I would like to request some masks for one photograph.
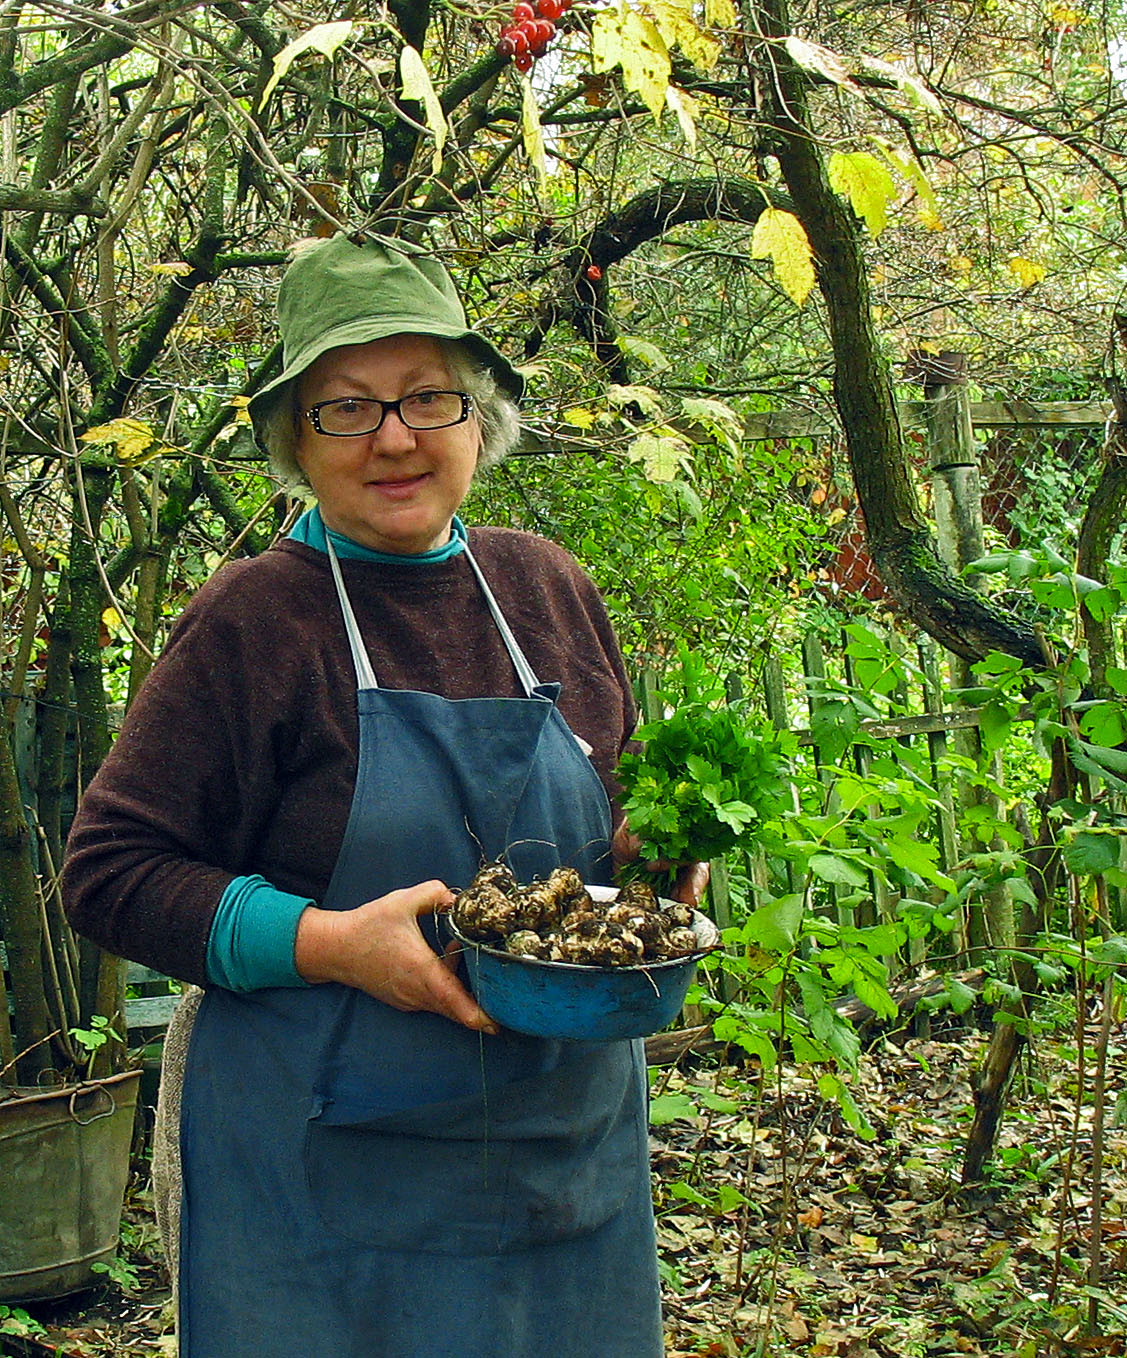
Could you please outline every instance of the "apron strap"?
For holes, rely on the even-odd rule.
[[[325,538],[327,552],[344,621],[356,673],[358,689],[374,689],[379,687],[361,636],[360,630],[345,587],[337,555],[327,528]]]
[[[540,683],[524,655],[467,543],[465,550],[466,557],[477,579],[490,612],[504,641],[523,689],[526,696],[531,696]]]
[[[356,672],[358,690],[379,688],[364,644],[356,617],[346,590],[338,558],[328,531],[325,535],[327,552]],[[531,697],[539,682],[521,649],[467,544],[464,551],[481,589],[488,608],[501,635],[526,696]]]

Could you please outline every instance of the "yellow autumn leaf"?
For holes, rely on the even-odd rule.
[[[147,267],[152,274],[163,276],[184,276],[192,273],[192,265],[184,261],[173,261],[169,262],[150,262]]]
[[[913,75],[894,63],[867,55],[861,58],[862,63],[869,72],[891,79],[896,85],[911,101],[933,113],[942,114],[942,106],[937,97],[919,77]]]
[[[635,438],[627,448],[627,456],[633,461],[642,463],[645,476],[649,480],[657,482],[668,482],[675,478],[689,452],[688,445],[681,439],[669,434],[646,432]]]
[[[80,441],[90,444],[112,447],[118,459],[129,466],[139,466],[176,449],[160,441],[150,426],[144,422],[122,417],[105,424],[91,428],[80,435]]]
[[[598,13],[592,26],[592,46],[593,66],[596,73],[610,71],[616,66],[621,66],[625,87],[639,96],[657,120],[665,106],[671,68],[670,56],[666,44],[654,22],[628,7],[623,0]]]
[[[400,72],[403,99],[417,101],[424,106],[426,125],[436,140],[432,156],[432,168],[436,174],[441,167],[443,151],[448,132],[448,126],[441,104],[421,55],[413,46],[405,45],[400,54]]]
[[[856,215],[864,220],[871,235],[876,239],[887,224],[887,209],[898,193],[890,172],[868,151],[853,152],[836,152],[831,155],[828,167],[829,182],[834,191],[847,197]]]
[[[780,284],[798,306],[802,306],[814,285],[815,275],[811,247],[802,224],[794,214],[768,206],[760,215],[753,230],[751,252],[753,258],[772,260],[775,274]]]
[[[939,214],[934,190],[922,168],[912,155],[900,155],[897,150],[885,143],[877,141],[878,148],[895,172],[901,176],[916,193],[915,203],[918,219],[929,230],[944,230],[944,224]]]
[[[1067,4],[1055,4],[1049,8],[1049,17],[1053,25],[1058,28],[1074,28],[1079,25],[1087,22],[1087,15]]]
[[[606,395],[608,402],[619,407],[635,404],[644,414],[653,416],[660,412],[661,404],[656,391],[651,387],[638,384],[608,384]]]
[[[677,119],[683,136],[690,149],[696,151],[696,117],[701,104],[685,91],[671,84],[666,89],[666,103]]]
[[[1045,266],[1020,256],[1013,256],[1007,262],[1007,266],[1017,279],[1022,288],[1027,289],[1044,280],[1046,276],[1046,270]]]
[[[591,429],[596,421],[596,414],[585,407],[576,407],[563,412],[563,419],[565,423],[585,431]]]
[[[678,47],[697,69],[704,71],[711,71],[718,60],[722,50],[719,42],[700,27],[694,16],[694,0],[649,0],[657,28],[667,48]]]
[[[954,273],[965,276],[971,271],[974,265],[974,261],[967,256],[959,254],[951,257],[948,261],[948,266]]]
[[[106,628],[111,634],[115,634],[121,630],[123,625],[123,620],[120,614],[116,608],[112,606],[108,606],[102,611],[101,619]]]
[[[737,10],[731,0],[705,0],[704,10],[705,21],[710,27],[729,28],[735,27],[737,22]]]
[[[529,76],[525,73],[521,73],[520,78],[522,97],[522,134],[525,151],[536,172],[542,188],[546,183],[548,176],[547,158],[543,130],[540,120],[537,100]]]
[[[242,395],[231,397],[227,404],[234,409],[233,425],[252,425],[252,421],[248,409],[250,398]]]
[[[316,25],[283,48],[274,56],[272,73],[264,89],[258,105],[258,111],[262,110],[279,82],[286,74],[297,57],[308,51],[315,50],[330,59],[351,34],[353,27],[352,21],[339,21]]]
[[[844,59],[836,52],[819,44],[802,39],[790,34],[782,42],[792,61],[804,69],[814,73],[841,87],[860,93],[860,88],[852,79]]]

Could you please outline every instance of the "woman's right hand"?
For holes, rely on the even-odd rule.
[[[403,1012],[430,1011],[478,1031],[496,1034],[499,1030],[455,975],[457,944],[448,947],[445,957],[439,957],[428,944],[418,924],[419,917],[448,910],[455,897],[443,882],[435,880],[394,891],[351,910],[337,911],[308,907],[299,918],[294,953],[298,973],[311,984],[333,981],[356,988]]]

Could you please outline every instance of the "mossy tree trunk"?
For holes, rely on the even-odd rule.
[[[792,31],[786,0],[766,0],[760,7],[773,69],[762,85],[773,93],[770,115],[776,153],[794,208],[806,232],[816,261],[818,286],[826,306],[834,361],[834,398],[843,429],[854,483],[864,517],[869,549],[880,575],[908,617],[956,655],[975,661],[995,649],[1010,652],[1032,665],[1042,664],[1041,649],[1031,628],[995,612],[981,596],[958,580],[941,560],[918,500],[895,402],[890,373],[875,331],[861,226],[848,204],[832,190],[807,98],[808,77],[789,58],[781,41]]]

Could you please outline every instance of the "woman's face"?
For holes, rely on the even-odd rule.
[[[396,413],[387,413],[378,432],[338,438],[318,433],[304,413],[300,416],[296,459],[318,500],[326,526],[370,548],[393,554],[418,554],[443,544],[449,539],[452,518],[469,489],[482,443],[476,416],[460,424],[436,430],[411,430],[404,426]],[[363,397],[391,401],[430,390],[449,390],[454,387],[437,341],[422,335],[397,335],[363,344],[339,347],[326,352],[301,375],[299,395],[303,412],[319,402],[348,397]]]

